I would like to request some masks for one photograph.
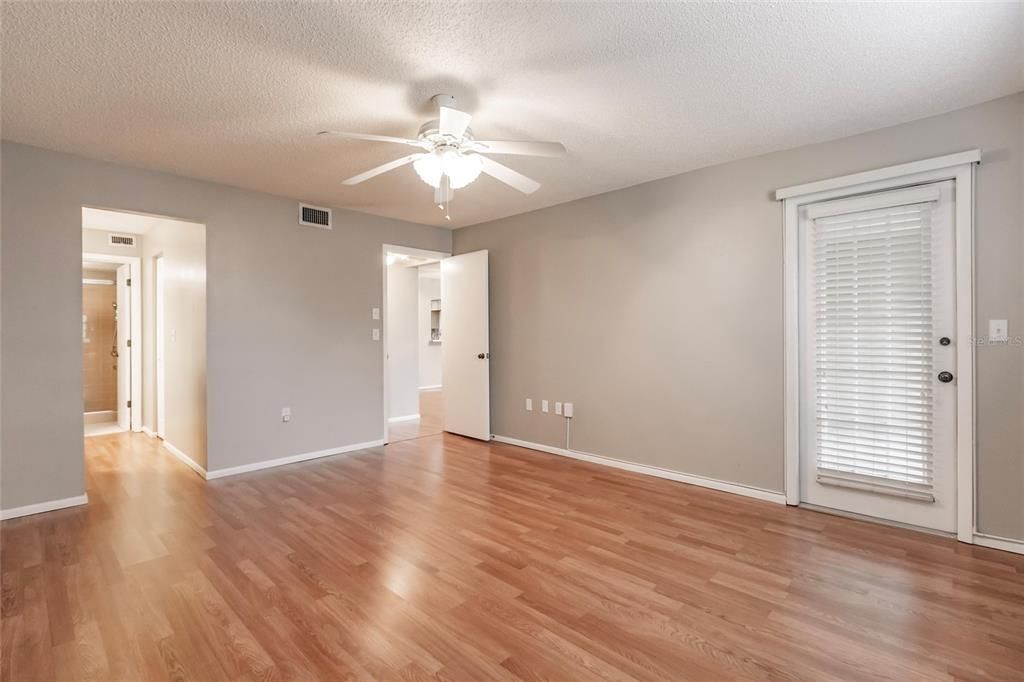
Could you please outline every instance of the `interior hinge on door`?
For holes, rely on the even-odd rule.
[[[129,399],[127,402],[127,407],[130,408],[132,407],[132,401]]]
[[[131,278],[127,278],[126,283],[127,286],[130,287],[132,286],[132,280]]]
[[[132,347],[132,341],[133,340],[129,339],[127,341],[127,347],[130,348]]]

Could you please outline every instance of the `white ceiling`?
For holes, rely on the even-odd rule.
[[[450,227],[472,224],[664,177],[706,165],[848,135],[935,114],[1024,90],[1024,9],[1017,3],[796,4],[376,3],[2,3],[3,135],[7,139],[415,222],[446,224],[410,166],[355,187],[340,186],[341,179],[409,152],[403,147],[315,136],[323,127],[411,137],[430,115],[429,96],[451,92],[474,117],[477,138],[558,140],[570,149],[567,159],[500,157],[544,184],[538,192],[526,197],[485,176],[455,196]]]
[[[93,229],[114,232],[144,235],[150,230],[157,226],[170,226],[193,225],[193,223],[172,218],[150,215],[85,207],[82,210],[82,217],[83,229]]]

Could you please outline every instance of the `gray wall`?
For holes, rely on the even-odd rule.
[[[1024,289],[1021,229],[1024,188],[1024,93],[967,109],[867,134],[730,163],[457,231],[454,240],[455,253],[490,249],[492,369],[492,431],[497,434],[557,446],[565,444],[562,418],[523,408],[524,397],[575,402],[573,449],[777,491],[783,490],[783,371],[782,212],[772,197],[775,188],[981,147],[985,155],[977,171],[976,256],[976,315],[978,332],[986,333],[989,318],[1008,318],[1011,336],[1024,334]],[[1024,367],[1021,344],[979,348],[977,355],[977,453],[979,526],[984,533],[1024,539]]]
[[[2,144],[2,247],[0,314],[3,320],[0,354],[2,366],[0,428],[4,509],[79,495],[84,490],[80,329],[81,207],[87,205],[177,217],[207,225],[208,468],[213,470],[378,439],[383,432],[381,348],[371,337],[371,307],[382,305],[382,243],[449,252],[451,232],[340,210],[335,211],[335,229],[329,232],[297,226],[295,201],[190,179],[111,164],[8,142]],[[294,411],[290,424],[280,422],[280,408],[287,405]]]
[[[387,322],[386,339],[388,350],[388,409],[390,418],[398,418],[418,414],[419,410],[417,338],[418,326],[417,308],[418,276],[417,269],[397,263],[387,267]]]

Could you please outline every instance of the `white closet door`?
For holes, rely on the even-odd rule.
[[[810,205],[802,210],[800,232],[802,420],[801,447],[801,500],[811,504],[944,531],[956,530],[955,250],[953,185],[952,181]]]

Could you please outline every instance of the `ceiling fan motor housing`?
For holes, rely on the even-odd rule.
[[[457,143],[463,141],[469,141],[473,139],[472,133],[471,129],[467,128],[461,140],[457,140],[449,136],[443,136],[440,132],[440,123],[438,119],[434,119],[423,124],[419,129],[417,137],[419,139],[436,145],[447,141]]]

